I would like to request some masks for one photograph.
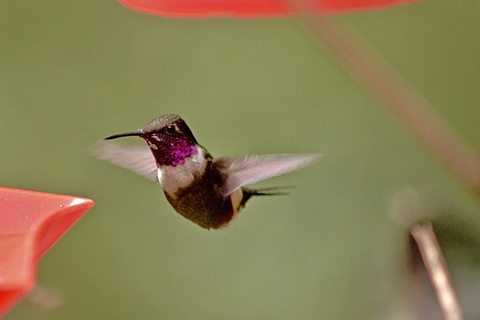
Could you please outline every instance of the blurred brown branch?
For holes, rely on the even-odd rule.
[[[450,169],[466,183],[475,193],[480,193],[480,163],[478,154],[455,134],[454,130],[441,121],[439,117],[424,99],[403,84],[389,69],[383,61],[377,57],[360,45],[339,25],[333,22],[329,18],[311,14],[314,10],[313,4],[308,0],[285,0],[286,3],[302,14],[306,24],[314,33],[335,55],[344,65],[347,71],[351,74],[378,99],[382,102],[383,106],[404,124],[414,136],[418,139]]]
[[[443,314],[445,320],[463,320],[464,316],[463,311],[458,300],[457,294],[455,290],[444,258],[431,224],[416,224],[411,229],[411,234],[417,245],[431,282],[433,288]]]

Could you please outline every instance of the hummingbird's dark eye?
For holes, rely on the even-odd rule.
[[[175,125],[171,124],[167,125],[166,129],[167,133],[171,133],[169,134],[175,133],[176,129]]]

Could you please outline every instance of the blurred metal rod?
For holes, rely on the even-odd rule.
[[[286,4],[301,14],[306,24],[314,33],[334,54],[344,65],[347,71],[351,74],[383,104],[383,106],[404,124],[414,136],[422,142],[429,149],[450,169],[458,176],[476,193],[480,193],[480,163],[478,153],[461,139],[447,124],[443,122],[430,105],[421,97],[403,84],[389,67],[380,58],[376,57],[363,46],[356,43],[349,33],[344,30],[341,26],[331,21],[327,18],[313,13],[318,12],[311,0],[284,0]]]
[[[450,274],[433,229],[432,225],[429,223],[427,224],[420,224],[414,225],[411,229],[411,234],[417,244],[433,288],[443,314],[444,320],[464,320],[464,314],[458,299],[458,297],[453,285]]]

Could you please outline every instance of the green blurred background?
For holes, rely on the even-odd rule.
[[[62,303],[53,309],[29,297],[14,309],[5,319],[384,319],[411,316],[413,277],[407,266],[407,228],[391,219],[406,210],[426,214],[448,214],[468,226],[474,236],[480,231],[480,210],[478,200],[447,170],[341,68],[336,59],[295,18],[255,20],[212,19],[193,21],[161,18],[130,11],[114,1],[0,1],[0,138],[2,186],[93,198],[96,204],[39,263],[38,282]],[[160,188],[144,178],[86,155],[89,147],[107,135],[140,128],[151,119],[164,113],[179,113],[187,122],[199,141],[215,156],[294,152],[320,152],[325,156],[312,168],[264,182],[260,186],[298,185],[289,197],[253,199],[233,224],[221,231],[207,231],[182,218],[168,205]],[[410,86],[425,97],[468,143],[479,147],[480,5],[475,1],[429,0],[388,10],[339,16],[334,18],[385,59]],[[468,314],[475,314],[467,298],[480,279],[478,270],[458,257],[476,257],[479,248],[469,249],[473,256],[456,249],[446,255]]]

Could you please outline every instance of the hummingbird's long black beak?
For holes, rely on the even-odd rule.
[[[127,132],[113,135],[107,137],[103,140],[110,140],[119,138],[123,137],[132,136],[143,136],[144,134],[143,130],[139,129],[139,130],[131,132]]]

